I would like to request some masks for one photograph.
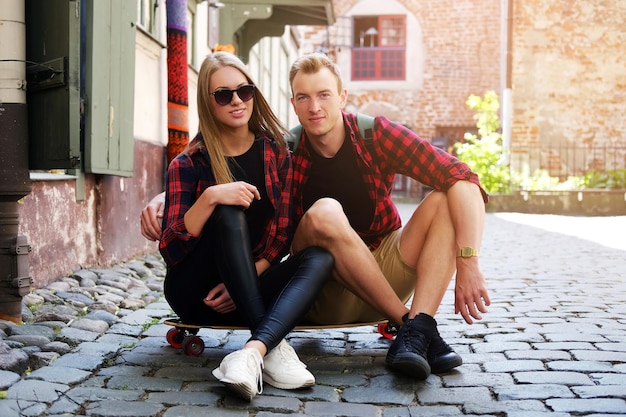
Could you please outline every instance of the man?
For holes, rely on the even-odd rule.
[[[490,300],[478,259],[484,224],[486,194],[480,186],[477,176],[462,162],[420,138],[411,130],[384,117],[375,117],[372,138],[366,141],[359,133],[355,115],[343,113],[348,91],[343,87],[338,67],[323,54],[315,53],[299,58],[292,66],[290,73],[293,106],[302,126],[302,135],[294,155],[294,216],[297,227],[292,244],[293,251],[312,245],[324,247],[336,258],[333,278],[325,287],[306,318],[320,324],[363,322],[386,318],[401,326],[385,361],[391,368],[419,379],[425,379],[431,373],[444,372],[462,364],[462,358],[440,337],[434,316],[455,271],[455,309],[469,325],[487,311]],[[435,189],[419,205],[406,225],[402,227],[400,217],[390,195],[395,174],[407,175]],[[158,210],[152,202],[142,213],[142,233],[149,238],[158,226],[155,215]],[[409,308],[405,305],[413,297]]]
[[[389,366],[420,379],[426,378],[431,371],[441,372],[460,365],[462,360],[439,336],[434,317],[455,270],[455,311],[461,314],[467,323],[480,318],[490,301],[478,260],[484,221],[484,204],[487,200],[476,175],[464,164],[448,154],[435,148],[407,128],[379,116],[374,121],[373,138],[366,140],[360,136],[355,116],[343,113],[347,92],[342,83],[338,68],[326,55],[314,53],[300,58],[291,67],[292,104],[302,126],[303,134],[294,155],[294,208],[297,227],[292,246],[293,250],[313,245],[325,246],[335,257],[334,281],[327,284],[308,316],[312,321],[324,323],[335,321],[340,323],[374,320],[383,316],[402,326],[385,359]],[[436,190],[425,198],[405,226],[401,228],[399,215],[390,195],[395,174],[405,174]],[[408,313],[404,304],[413,296]]]

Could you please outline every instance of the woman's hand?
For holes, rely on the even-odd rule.
[[[202,300],[206,305],[214,310],[219,313],[222,314],[228,313],[234,311],[236,307],[228,292],[228,291],[223,283],[221,283],[208,292],[207,296]]]
[[[258,190],[254,185],[241,181],[216,185],[206,189],[203,193],[211,193],[213,197],[209,201],[214,200],[217,204],[240,206],[247,208],[250,206],[253,200],[260,200],[261,196]]]

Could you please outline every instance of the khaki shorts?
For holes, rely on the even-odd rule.
[[[359,322],[370,322],[385,319],[381,315],[353,293],[335,280],[330,280],[323,288],[313,306],[307,315],[306,320],[318,324],[343,324]],[[400,238],[402,229],[398,229],[386,236],[379,247],[372,252],[380,268],[390,284],[402,302],[406,304],[413,294],[416,282],[416,270],[405,263],[400,254],[399,247]]]

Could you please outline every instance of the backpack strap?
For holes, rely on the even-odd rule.
[[[361,137],[365,140],[368,141],[373,139],[373,130],[375,117],[371,116],[361,113],[356,113],[357,123]],[[287,141],[292,151],[295,152],[301,138],[302,132],[302,127],[300,124],[290,129],[288,134]]]
[[[301,138],[302,131],[302,127],[299,123],[298,125],[292,128],[288,133],[287,142],[292,152],[295,152]]]

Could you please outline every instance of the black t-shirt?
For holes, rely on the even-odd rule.
[[[232,173],[236,180],[246,182],[256,186],[261,196],[260,200],[254,200],[245,212],[246,217],[249,230],[250,241],[253,248],[259,244],[265,231],[267,223],[273,218],[274,210],[267,193],[265,183],[264,163],[262,154],[260,141],[255,141],[250,149],[245,153],[241,155],[233,157],[227,157],[228,163]]]
[[[306,211],[316,200],[325,197],[335,198],[341,204],[352,227],[357,231],[365,231],[369,229],[373,218],[374,210],[374,202],[369,198],[366,185],[356,159],[356,154],[348,135],[337,154],[331,158],[325,158],[311,149],[311,166],[308,179],[302,190],[303,194],[303,203]]]

